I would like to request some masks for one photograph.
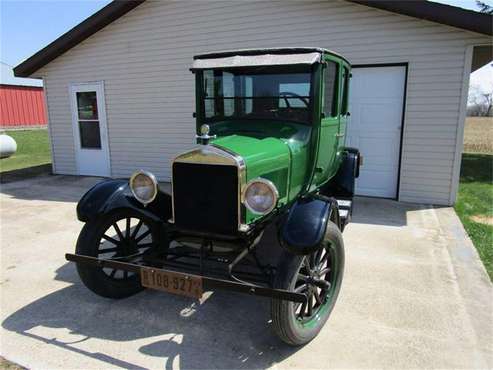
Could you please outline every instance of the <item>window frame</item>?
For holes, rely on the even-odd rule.
[[[99,109],[98,94],[97,90],[87,90],[82,91],[74,91],[75,97],[75,106],[77,118],[77,124],[79,132],[79,145],[81,149],[88,150],[101,150],[103,145],[102,141],[101,124],[99,114]],[[86,94],[88,93],[94,93],[94,96],[96,104],[96,118],[81,118],[80,112],[79,98],[79,94]],[[97,123],[98,133],[98,146],[92,146],[83,145],[83,129],[81,123]]]

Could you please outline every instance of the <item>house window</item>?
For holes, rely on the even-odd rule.
[[[77,114],[79,130],[81,148],[101,149],[100,126],[98,114],[97,97],[96,91],[87,91],[85,92],[76,92],[77,110]]]

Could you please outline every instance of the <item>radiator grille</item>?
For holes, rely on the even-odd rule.
[[[191,231],[230,235],[236,233],[238,228],[238,178],[237,168],[236,166],[182,163],[178,162],[173,164],[173,194],[175,225],[179,228]]]

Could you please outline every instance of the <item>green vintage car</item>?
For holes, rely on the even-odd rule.
[[[106,180],[96,185],[83,196],[77,207],[78,219],[85,223],[78,240],[75,254],[67,254],[67,259],[76,262],[81,281],[91,290],[102,297],[123,298],[132,295],[147,287],[200,299],[204,291],[222,289],[270,298],[273,327],[278,336],[289,345],[301,345],[313,339],[321,329],[331,313],[340,290],[344,267],[344,251],[342,233],[351,216],[352,198],[361,160],[358,149],[344,147],[348,110],[348,92],[351,66],[345,58],[328,50],[319,48],[280,48],[219,52],[195,56],[191,70],[196,80],[196,112],[197,146],[175,158],[172,163],[172,194],[161,190],[153,174],[142,170],[135,172],[129,180]]]

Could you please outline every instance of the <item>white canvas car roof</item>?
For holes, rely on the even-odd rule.
[[[247,49],[232,51],[225,51],[209,53],[195,56],[191,70],[225,68],[260,66],[302,65],[310,65],[321,62],[323,53],[328,54],[335,55],[342,58],[341,56],[326,49],[318,48],[280,48],[258,49]]]
[[[192,70],[203,69],[226,68],[244,67],[263,66],[297,65],[310,65],[321,61],[321,54],[317,52],[312,53],[296,54],[274,54],[252,55],[238,55],[219,58],[199,59],[194,60],[192,67]]]

